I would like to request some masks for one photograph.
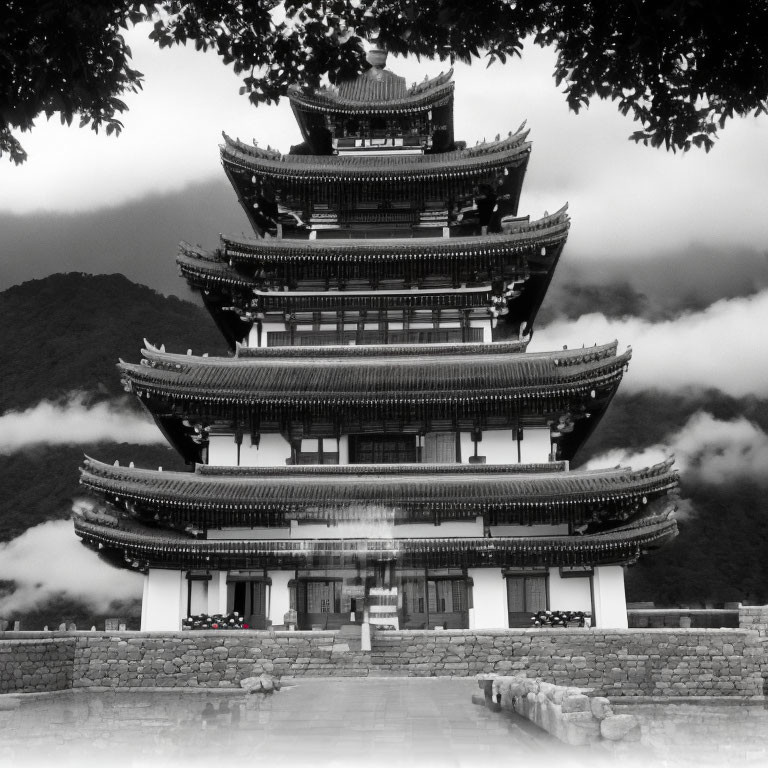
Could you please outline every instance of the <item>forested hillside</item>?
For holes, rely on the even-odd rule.
[[[0,392],[0,412],[24,409],[46,399],[54,399],[78,390],[107,395],[123,394],[116,367],[119,357],[132,362],[139,359],[143,338],[181,352],[191,347],[196,352],[225,353],[226,347],[209,314],[202,308],[174,297],[165,297],[146,287],[133,283],[121,275],[90,275],[68,272],[20,284],[0,293],[0,326],[3,336],[4,367]]]

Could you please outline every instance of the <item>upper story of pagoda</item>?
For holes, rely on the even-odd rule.
[[[256,233],[302,239],[473,235],[502,229],[503,222],[514,222],[530,150],[525,129],[469,147],[454,140],[452,71],[407,88],[405,79],[386,69],[386,52],[375,49],[368,54],[370,67],[357,78],[312,92],[293,89],[288,96],[304,140],[286,155],[270,147],[265,149],[225,136],[221,152],[223,166]]]
[[[397,150],[415,153],[448,151],[454,147],[452,70],[408,87],[404,78],[386,69],[387,52],[374,48],[368,55],[369,69],[355,79],[309,93],[294,88],[289,93],[290,102],[305,141],[304,151],[309,154],[381,154]]]
[[[520,219],[497,235],[384,239],[301,240],[271,237],[221,237],[220,247],[210,252],[183,242],[176,263],[192,288],[199,291],[231,347],[247,338],[250,346],[275,346],[383,343],[492,342],[497,318],[504,317],[504,336],[516,338],[531,334],[535,319],[567,239],[569,219],[566,208],[537,220]]]
[[[630,350],[618,355],[616,342],[591,348],[520,354],[525,345],[515,341],[492,344],[378,345],[317,347],[238,348],[234,358],[172,354],[147,344],[140,364],[119,364],[126,389],[137,395],[172,444],[188,462],[265,466],[310,463],[361,464],[443,462],[500,464],[571,459],[594,428],[613,397],[631,357]]]
[[[365,237],[373,230],[378,237],[426,236],[444,233],[481,234],[484,227],[499,230],[505,221],[514,221],[530,150],[528,131],[521,129],[507,137],[441,153],[427,154],[396,150],[383,154],[296,155],[250,145],[225,135],[221,153],[223,165],[243,207],[256,232],[294,238]]]

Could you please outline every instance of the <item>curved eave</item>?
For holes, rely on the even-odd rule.
[[[578,351],[573,357],[568,351],[504,356],[492,354],[431,356],[413,360],[396,355],[360,356],[355,358],[323,356],[312,366],[291,357],[262,359],[174,356],[152,349],[145,349],[143,364],[119,363],[124,380],[141,396],[194,400],[201,403],[268,404],[292,407],[313,406],[340,408],[353,404],[366,405],[421,406],[428,403],[454,404],[511,402],[574,395],[588,397],[591,390],[617,387],[631,356],[630,349],[620,355],[605,353],[609,346]]]
[[[188,259],[214,263],[219,260],[237,263],[277,263],[303,261],[336,263],[341,262],[357,263],[381,261],[418,261],[428,257],[458,261],[525,253],[563,244],[567,238],[570,223],[566,205],[557,212],[541,219],[520,225],[508,233],[472,237],[365,240],[299,240],[268,238],[254,238],[244,239],[222,236],[219,253],[204,252],[198,247],[183,242],[180,246],[180,255]]]
[[[114,504],[135,506],[160,513],[164,518],[202,526],[273,523],[275,514],[286,519],[370,522],[380,518],[396,520],[431,519],[468,519],[493,513],[493,524],[578,523],[627,518],[677,487],[677,477],[669,461],[641,471],[622,469],[570,472],[534,465],[535,473],[523,467],[422,465],[387,468],[372,465],[336,467],[334,473],[313,467],[244,471],[230,475],[225,468],[199,467],[195,473],[166,472],[114,466],[88,459],[81,471],[81,483],[91,492]]]
[[[292,107],[307,111],[361,115],[367,114],[372,115],[385,113],[392,114],[405,114],[419,112],[447,104],[453,100],[454,84],[451,79],[453,72],[452,68],[448,73],[441,74],[428,83],[424,83],[413,88],[402,98],[359,101],[347,98],[333,91],[316,91],[307,93],[295,88],[289,91],[288,97]]]
[[[581,536],[473,538],[298,540],[224,541],[197,540],[190,537],[163,535],[117,529],[76,519],[75,532],[88,545],[120,552],[128,566],[143,570],[149,567],[172,568],[200,568],[221,569],[273,567],[281,568],[322,566],[332,561],[336,567],[354,567],[361,562],[396,561],[400,566],[463,567],[569,566],[633,562],[646,550],[661,545],[678,534],[675,520],[657,517],[643,520],[607,533]]]
[[[432,155],[414,155],[375,157],[338,156],[287,155],[261,150],[225,136],[225,143],[221,148],[222,161],[227,168],[245,170],[256,175],[303,181],[323,181],[331,183],[368,183],[373,179],[384,181],[413,181],[419,179],[448,178],[466,178],[483,175],[494,169],[519,166],[527,162],[532,146],[526,141],[527,129],[504,140],[467,149]]]

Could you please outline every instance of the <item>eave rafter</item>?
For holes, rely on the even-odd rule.
[[[289,355],[267,359],[206,357],[171,355],[152,347],[143,350],[144,358],[141,364],[119,363],[126,387],[145,399],[157,397],[218,404],[344,407],[351,404],[366,405],[420,407],[430,403],[452,404],[458,408],[470,403],[497,404],[584,396],[595,399],[590,393],[597,389],[615,389],[631,357],[631,350],[618,356],[615,342],[601,347],[545,353],[500,355],[483,351],[475,355],[432,355],[416,360],[404,355],[359,355],[351,361],[346,354],[336,356],[332,347],[321,354],[311,367]]]
[[[542,248],[557,247],[566,241],[570,221],[566,205],[554,213],[533,221],[519,221],[508,225],[509,232],[479,236],[473,236],[407,239],[315,240],[280,239],[269,237],[242,238],[221,236],[221,247],[212,253],[184,242],[180,244],[180,263],[187,264],[196,261],[204,263],[226,262],[231,265],[243,263],[272,264],[303,261],[364,263],[382,261],[421,261],[428,259],[459,261],[505,257],[535,252],[539,255]]]
[[[414,465],[389,466],[361,465],[352,466],[231,469],[198,465],[194,473],[166,472],[108,465],[88,458],[80,472],[82,486],[108,503],[172,524],[204,527],[222,525],[286,525],[288,520],[335,522],[398,522],[458,520],[484,516],[489,524],[575,524],[623,520],[650,509],[677,487],[677,476],[668,461],[637,472],[624,467],[599,471],[566,471],[563,462],[530,466]]]
[[[640,520],[604,533],[580,536],[474,538],[384,539],[369,539],[221,541],[196,540],[184,535],[154,534],[144,531],[120,530],[79,519],[75,521],[75,532],[90,546],[120,554],[127,565],[142,570],[152,567],[195,568],[213,569],[291,567],[354,567],[366,562],[393,561],[404,567],[487,567],[576,566],[634,562],[644,550],[658,546],[678,534],[676,522],[665,513]]]
[[[311,182],[342,183],[414,182],[433,179],[466,179],[485,176],[492,172],[526,165],[532,148],[526,140],[528,132],[521,127],[517,132],[497,141],[479,144],[474,147],[432,155],[369,157],[299,155],[284,155],[276,151],[262,149],[231,138],[224,133],[225,142],[221,147],[222,162],[231,173],[244,172],[263,178]]]

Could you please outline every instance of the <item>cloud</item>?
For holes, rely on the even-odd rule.
[[[65,403],[44,401],[24,411],[10,411],[0,416],[0,454],[7,455],[39,444],[56,445],[69,445],[94,443],[104,441],[121,443],[126,442],[143,445],[165,443],[162,434],[148,417],[130,410],[121,403],[105,401],[89,405],[83,393],[73,393]]]
[[[750,394],[768,396],[768,346],[756,330],[761,331],[768,317],[768,290],[750,297],[717,301],[703,311],[686,314],[672,320],[654,323],[637,318],[608,319],[603,314],[588,314],[574,321],[557,321],[537,331],[529,351],[556,349],[566,345],[570,348],[618,339],[621,347],[632,345],[633,358],[622,385],[623,392],[657,389],[669,392],[678,392],[683,388],[698,389],[714,388],[737,398]]]
[[[44,523],[29,529],[17,538],[0,545],[0,580],[15,582],[14,591],[0,598],[0,616],[7,616],[42,605],[54,598],[67,597],[78,600],[101,612],[106,612],[114,601],[142,599],[142,575],[108,565],[92,551],[86,548],[75,534],[71,520],[60,520]]]
[[[745,477],[764,482],[768,481],[768,435],[756,425],[744,418],[727,421],[718,420],[708,413],[701,411],[692,416],[680,430],[668,436],[666,443],[647,447],[639,452],[628,452],[617,448],[589,461],[585,468],[592,469],[619,464],[637,467],[649,466],[660,461],[671,454],[675,455],[677,468],[686,476],[702,483],[721,484]]]
[[[605,256],[604,252],[575,253],[569,244],[557,269],[538,319],[539,326],[559,317],[574,318],[592,312],[599,312],[609,317],[634,316],[656,321],[670,319],[689,312],[699,312],[718,300],[752,296],[768,289],[768,252],[757,248],[715,247],[703,244],[695,244],[676,250],[665,250],[617,260]]]

